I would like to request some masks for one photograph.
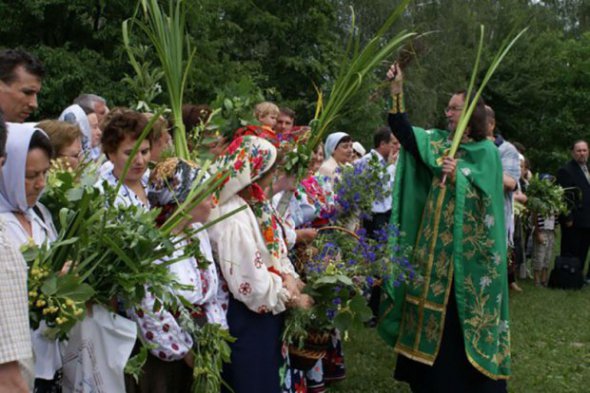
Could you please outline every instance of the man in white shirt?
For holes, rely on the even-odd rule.
[[[393,181],[392,173],[390,169],[390,165],[388,161],[391,151],[394,147],[395,140],[393,135],[388,127],[382,127],[376,131],[373,138],[374,148],[367,154],[358,161],[368,166],[368,163],[376,158],[382,166],[383,171],[383,175],[388,174],[390,178],[383,185],[388,196],[380,200],[375,200],[372,209],[372,216],[363,222],[363,226],[367,231],[367,233],[371,236],[373,232],[382,228],[388,224],[391,214],[392,201],[390,192]]]
[[[394,137],[389,127],[381,127],[375,133],[373,139],[373,149],[359,160],[357,164],[368,166],[371,161],[377,159],[382,167],[382,178],[386,177],[383,185],[386,196],[379,200],[373,202],[371,217],[363,219],[363,227],[367,232],[367,236],[375,238],[376,236],[375,232],[386,227],[389,223],[391,215],[392,200],[391,195],[391,190],[393,183],[392,169],[388,161],[391,152],[394,148],[397,141]],[[379,307],[381,292],[379,285],[372,288],[369,304],[373,312],[373,318],[369,324],[375,327],[377,318],[379,314]]]

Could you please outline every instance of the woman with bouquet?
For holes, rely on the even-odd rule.
[[[48,137],[44,132],[30,124],[8,123],[8,135],[6,148],[9,153],[1,172],[0,183],[0,217],[5,224],[7,234],[13,243],[22,246],[30,242],[40,246],[51,242],[57,237],[50,213],[43,205],[39,203],[39,199],[46,186],[46,176],[50,166],[50,160],[52,156],[52,148]],[[58,341],[45,338],[43,334],[47,327],[43,323],[33,334],[33,349],[35,356],[35,392],[61,392],[60,370],[62,366],[62,359],[61,348]]]
[[[148,123],[147,117],[136,111],[124,110],[113,114],[108,120],[104,128],[101,141],[103,150],[112,165],[112,169],[102,172],[98,186],[100,187],[105,180],[112,188],[116,187],[133,150],[134,146]],[[144,176],[148,168],[151,156],[151,132],[141,143],[139,150],[131,160],[131,164],[115,199],[115,204],[125,206],[140,206],[149,209],[149,202],[147,196],[147,180]]]
[[[301,284],[287,255],[287,249],[278,232],[282,230],[271,204],[264,191],[271,184],[276,174],[277,150],[271,143],[258,137],[246,136],[234,140],[215,164],[217,171],[230,171],[230,176],[218,194],[219,206],[213,211],[211,219],[215,219],[238,209],[243,209],[213,226],[209,231],[214,252],[229,289],[230,295],[227,317],[230,333],[237,340],[231,347],[231,363],[224,368],[223,378],[235,393],[278,393],[280,389],[279,369],[282,363],[281,346],[281,334],[283,323],[283,312],[289,307],[309,307],[311,300],[308,296],[300,293]]]
[[[413,247],[412,261],[417,270],[417,279],[396,288],[391,280],[383,287],[389,297],[382,307],[384,311],[379,328],[381,334],[399,355],[395,375],[397,379],[408,382],[414,392],[506,392],[506,380],[510,374],[510,347],[508,309],[508,289],[506,277],[506,239],[503,211],[502,168],[497,150],[491,141],[485,139],[485,111],[483,100],[478,101],[471,117],[456,158],[447,157],[451,143],[449,136],[456,130],[466,98],[464,92],[454,93],[445,111],[449,130],[425,130],[411,127],[404,109],[401,71],[395,64],[389,71],[393,104],[389,116],[390,126],[403,148],[400,152],[393,194],[392,220],[404,234],[400,248]]]
[[[173,311],[162,308],[154,310],[156,299],[154,294],[148,292],[142,303],[128,312],[137,323],[143,341],[150,346],[150,353],[138,382],[133,388],[127,387],[127,391],[150,392],[191,392],[194,355],[192,351],[194,338],[184,328]],[[211,195],[186,213],[187,217],[173,230],[173,241],[177,242],[177,252],[169,258],[181,259],[167,267],[179,283],[189,288],[181,290],[170,289],[173,296],[182,298],[192,306],[188,311],[198,323],[216,323],[227,329],[225,312],[221,305],[226,303],[227,296],[221,289],[216,267],[213,261],[207,232],[202,230],[195,234],[189,232],[201,227],[207,220],[213,206]],[[148,197],[153,208],[162,208],[157,223],[163,223],[185,202],[195,182],[203,183],[209,176],[193,163],[175,158],[170,158],[157,165],[151,174],[148,192]],[[195,255],[186,255],[185,247],[198,240],[202,261]]]

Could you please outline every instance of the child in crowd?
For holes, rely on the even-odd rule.
[[[258,103],[255,107],[255,111],[254,113],[257,120],[261,123],[263,127],[271,129],[271,130],[275,128],[280,111],[277,105],[271,102],[265,102]]]
[[[536,286],[547,286],[550,260],[552,256],[555,239],[555,227],[557,223],[555,214],[551,214],[545,217],[536,214],[534,225],[533,256],[534,281]],[[541,178],[553,178],[549,175],[542,175]]]

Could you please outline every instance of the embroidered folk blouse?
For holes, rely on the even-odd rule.
[[[288,291],[283,287],[281,273],[296,275],[293,267],[287,256],[287,248],[283,240],[279,241],[279,259],[271,258],[255,216],[253,212],[244,199],[236,194],[224,203],[213,210],[210,219],[213,220],[245,206],[246,208],[232,215],[209,229],[212,247],[221,271],[230,291],[234,298],[244,303],[250,310],[260,313],[270,312],[277,314],[285,310],[289,295]]]
[[[204,312],[208,323],[216,323],[227,329],[225,313],[227,306],[227,294],[222,291],[215,264],[213,262],[210,244],[206,231],[201,231],[194,235],[199,239],[201,252],[210,263],[206,269],[199,269],[195,257],[190,257],[169,265],[170,272],[176,276],[177,281],[181,284],[191,286],[193,289],[176,290],[172,291],[175,295],[184,297],[191,304],[195,307],[196,316],[200,315],[200,309]],[[128,310],[128,315],[138,323],[140,333],[143,340],[153,346],[151,350],[152,354],[166,361],[181,360],[193,346],[193,340],[189,333],[183,330],[172,313],[164,308],[154,311],[155,298],[149,291],[139,307]],[[179,241],[178,251],[170,258],[177,258],[182,257],[187,240]],[[201,224],[194,224],[197,228]]]

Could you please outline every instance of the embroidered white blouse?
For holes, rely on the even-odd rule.
[[[140,206],[149,209],[149,202],[145,203],[137,196],[133,190],[122,184],[119,189],[118,194],[115,200],[115,205],[127,207],[132,206]],[[99,180],[95,185],[99,190],[104,191],[103,186],[103,182],[106,181],[111,187],[116,187],[118,180],[113,173],[112,169],[109,171],[103,170],[101,167]],[[145,190],[147,187],[147,179],[150,177],[147,169],[143,177],[142,176],[141,183]]]
[[[271,258],[254,214],[241,197],[235,195],[226,202],[213,210],[210,219],[211,221],[246,205],[246,209],[232,215],[208,229],[212,247],[223,276],[233,297],[242,302],[251,310],[258,313],[270,312],[277,314],[285,310],[289,295],[288,291],[282,285],[281,273],[296,275],[293,266],[287,256],[287,247],[282,240],[280,246],[280,257],[277,263]]]
[[[202,270],[198,268],[196,259],[192,257],[181,260],[169,266],[170,272],[175,275],[178,283],[193,287],[191,289],[173,291],[175,295],[183,297],[194,306],[202,309],[209,323],[216,323],[227,329],[227,323],[225,313],[227,307],[228,293],[223,291],[213,259],[207,231],[201,231],[194,235],[200,243],[200,249],[202,254],[210,263],[206,269]],[[162,308],[157,311],[153,310],[155,299],[153,295],[148,293],[138,308],[128,310],[128,315],[138,323],[140,333],[144,341],[155,346],[151,350],[152,354],[166,361],[181,360],[193,346],[193,340],[189,333],[185,332],[180,326],[171,312]],[[170,258],[178,258],[183,256],[182,248],[187,244],[187,240],[182,240],[179,244],[178,251]],[[199,228],[202,224],[194,224],[195,229]]]

